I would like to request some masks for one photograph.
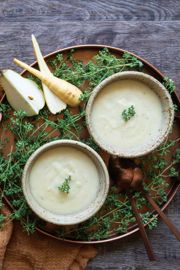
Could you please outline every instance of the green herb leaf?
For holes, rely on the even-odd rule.
[[[5,219],[6,219],[6,216],[2,214],[0,214],[0,229],[3,227]]]
[[[122,117],[126,123],[128,121],[136,114],[135,109],[135,108],[132,104],[130,107],[124,110],[123,109],[122,115]]]
[[[179,162],[180,162],[180,148],[177,148],[174,156],[176,161]]]
[[[174,111],[178,111],[180,108],[180,106],[176,104],[173,104],[174,110]]]
[[[175,90],[176,88],[175,84],[173,80],[167,77],[164,77],[163,82],[163,84],[169,92],[171,95]]]
[[[177,170],[175,169],[177,168],[171,167],[169,171],[169,176],[171,177],[175,177],[179,176],[179,174]]]
[[[70,186],[71,176],[68,176],[64,181],[60,187],[57,188],[62,192],[67,193],[71,192],[70,191]]]

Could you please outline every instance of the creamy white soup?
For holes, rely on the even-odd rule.
[[[102,89],[95,99],[93,104],[91,118],[93,134],[96,140],[104,144],[108,148],[115,151],[129,151],[131,148],[131,153],[141,150],[146,149],[148,144],[152,145],[160,134],[160,132],[163,122],[163,111],[160,99],[156,93],[145,84],[139,81],[130,79],[125,79],[111,83]],[[132,106],[134,107],[135,114],[127,121],[125,121],[122,114],[124,110],[126,110]]]
[[[30,186],[32,194],[35,199],[39,204],[41,206],[47,210],[57,214],[70,214],[78,212],[83,210],[87,208],[95,199],[97,195],[99,188],[99,182],[98,171],[93,161],[88,155],[81,151],[73,147],[68,147],[65,146],[50,150],[49,150],[39,156],[33,165],[30,174]],[[63,184],[65,180],[70,177],[69,186],[69,193],[64,192],[59,189]]]

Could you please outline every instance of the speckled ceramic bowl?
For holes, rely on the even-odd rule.
[[[59,225],[71,225],[79,223],[84,221],[88,219],[96,213],[100,209],[104,202],[108,193],[109,187],[109,175],[106,166],[103,161],[101,157],[91,148],[83,143],[71,140],[58,140],[46,144],[41,147],[34,152],[30,157],[27,162],[25,166],[22,178],[22,184],[23,192],[28,204],[35,214],[44,220],[51,223]],[[91,158],[97,169],[99,176],[99,189],[97,195],[95,199],[86,209],[81,211],[74,214],[69,214],[65,215],[57,214],[51,212],[43,208],[36,200],[33,195],[30,185],[29,177],[34,163],[40,155],[49,150],[62,147],[62,146],[66,146],[70,147],[75,148],[81,151]]]
[[[147,74],[141,72],[131,71],[126,71],[124,72],[120,72],[113,75],[109,77],[100,83],[93,91],[91,95],[87,104],[86,111],[86,120],[88,129],[90,133],[95,141],[99,146],[110,154],[115,155],[126,158],[132,158],[145,155],[149,153],[158,147],[167,137],[171,129],[174,117],[174,112],[173,103],[170,95],[166,89],[158,80],[151,76]],[[158,95],[160,99],[162,105],[163,115],[163,122],[159,132],[157,138],[155,137],[153,142],[149,141],[142,150],[141,147],[135,150],[131,147],[123,151],[117,144],[116,146],[110,143],[106,143],[101,140],[93,127],[92,120],[92,115],[93,105],[96,98],[101,91],[103,91],[104,87],[116,81],[125,80],[123,79],[127,79],[136,80],[142,82],[146,85]],[[132,93],[133,96],[133,90]],[[156,119],[153,120],[156,121]]]

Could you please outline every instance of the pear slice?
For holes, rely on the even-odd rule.
[[[60,112],[65,109],[67,105],[58,97],[44,84],[42,84],[45,98],[47,106],[49,110],[52,114],[56,114],[56,113]],[[47,74],[47,75],[52,74],[47,65],[43,57],[38,43],[34,35],[32,35],[32,41],[35,55],[41,72]]]
[[[5,92],[7,100],[14,110],[22,110],[26,112],[27,116],[30,116],[37,115],[42,108],[44,107],[45,103],[44,97],[42,92],[34,82],[26,78],[24,78],[13,70],[7,69],[8,70],[4,70],[0,71],[0,83],[2,86]]]

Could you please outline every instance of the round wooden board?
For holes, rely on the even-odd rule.
[[[99,50],[105,47],[108,48],[111,53],[118,57],[122,56],[122,55],[125,51],[122,49],[112,47],[104,45],[82,45],[78,46],[70,47],[63,49],[61,49],[45,56],[46,61],[47,61],[56,56],[56,54],[61,53],[65,56],[69,53],[71,49],[75,49],[75,54],[74,52],[75,58],[76,58],[83,61],[83,63],[87,63],[90,60],[97,54]],[[57,237],[51,232],[47,230],[49,229],[43,230],[37,227],[37,230],[42,233],[54,238],[65,241],[69,242],[78,243],[82,243],[86,244],[93,243],[91,244],[98,243],[109,242],[129,236],[139,230],[138,226],[135,224],[129,228],[128,232],[120,235],[117,234],[110,237],[106,239],[103,239],[95,241],[84,241]],[[132,53],[131,54],[135,56],[144,63],[144,71],[153,76],[160,81],[162,81],[164,76],[161,72],[152,65],[145,60],[138,56]],[[180,184],[176,183],[172,180],[170,184],[170,188],[168,192],[168,198],[167,202],[163,205],[161,209],[164,210],[169,204],[173,198],[177,191],[180,185]],[[180,136],[180,127],[179,123],[178,123],[173,133],[176,133],[176,136]],[[174,92],[173,95],[173,102],[177,104],[180,104],[180,102],[177,96]],[[6,201],[12,208],[11,203],[8,199],[9,198],[5,198]],[[25,70],[22,74],[24,76],[28,75],[26,71]],[[31,66],[36,66],[38,62],[34,62]],[[2,99],[3,101],[3,95],[2,97],[1,101]]]

